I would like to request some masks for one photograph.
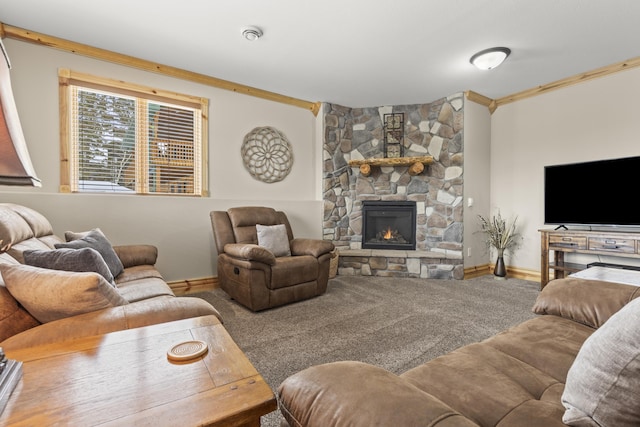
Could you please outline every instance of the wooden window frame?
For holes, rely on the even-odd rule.
[[[60,141],[60,183],[59,192],[64,193],[86,193],[72,190],[75,185],[72,181],[72,176],[76,176],[74,164],[71,157],[73,148],[72,130],[75,125],[72,121],[72,88],[75,86],[92,90],[104,91],[125,96],[133,97],[143,100],[166,103],[191,108],[200,112],[200,120],[196,120],[194,128],[199,127],[199,145],[194,141],[195,152],[193,169],[194,173],[194,193],[149,192],[148,182],[136,182],[136,188],[135,195],[179,196],[198,197],[208,196],[208,99],[159,89],[73,71],[66,69],[60,69],[58,73],[59,87]],[[148,143],[136,144],[136,156],[143,155],[148,149]],[[137,133],[145,132],[147,129],[137,129]],[[106,191],[105,194],[121,194],[119,193]],[[143,140],[147,139],[146,135]]]

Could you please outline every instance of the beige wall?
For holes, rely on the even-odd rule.
[[[287,210],[296,234],[314,237],[322,237],[321,122],[306,110],[120,66],[14,40],[4,40],[13,65],[12,79],[17,105],[34,166],[44,185],[40,189],[0,187],[0,201],[22,203],[41,211],[50,219],[56,233],[101,226],[114,244],[147,243],[158,245],[160,253],[158,267],[169,281],[215,276],[215,254],[208,211],[243,205],[265,205]],[[552,164],[639,155],[640,115],[640,69],[633,69],[499,107],[491,117],[484,107],[467,101],[465,108],[465,174],[464,249],[465,267],[484,264],[490,260],[475,230],[477,213],[488,214],[500,209],[504,216],[518,215],[524,236],[523,245],[507,263],[515,267],[539,271],[540,246],[538,229],[543,227],[543,166]],[[59,175],[58,100],[57,68],[69,68],[73,70],[210,98],[209,147],[209,183],[211,196],[203,198],[107,195],[64,195],[58,193]],[[293,147],[294,164],[291,174],[281,183],[265,184],[251,178],[242,165],[240,148],[244,135],[255,126],[273,126],[286,133]],[[473,208],[466,205],[469,197],[475,199]]]
[[[463,202],[464,216],[463,252],[464,268],[488,264],[489,260],[489,252],[484,243],[483,235],[478,232],[478,215],[489,216],[490,171],[491,165],[490,161],[491,139],[491,117],[488,109],[482,105],[466,100],[464,110],[464,198]],[[471,198],[472,205],[468,206]]]
[[[216,256],[208,212],[241,205],[263,205],[285,210],[289,215],[295,235],[320,238],[322,234],[322,204],[317,185],[320,180],[319,150],[316,145],[317,119],[307,110],[167,77],[13,40],[3,40],[13,65],[11,75],[15,98],[34,167],[43,183],[43,188],[0,187],[0,201],[20,203],[37,209],[49,218],[56,233],[60,235],[66,230],[81,230],[100,226],[114,244],[147,243],[158,245],[160,255],[158,267],[167,280],[191,279],[214,276]],[[210,102],[209,119],[209,197],[197,198],[150,196],[70,194],[59,194],[59,141],[57,72],[59,68],[69,68],[76,71],[208,98]],[[256,126],[273,126],[286,134],[293,148],[294,162],[291,173],[280,183],[266,184],[252,178],[243,166],[240,149],[244,136]]]
[[[508,262],[510,266],[540,271],[540,238],[538,230],[545,227],[543,221],[543,167],[547,165],[640,155],[640,69],[636,68],[593,80],[499,107],[491,117],[491,210],[499,208],[503,214],[518,215],[524,234],[523,245]],[[611,201],[611,209],[634,209],[632,200],[626,201]],[[601,195],[594,194],[594,203],[608,203]],[[635,193],[630,188],[630,197]]]

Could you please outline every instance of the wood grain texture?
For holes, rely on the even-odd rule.
[[[425,164],[429,164],[433,163],[433,156],[414,156],[412,157],[386,158],[375,158],[363,159],[351,160],[348,162],[350,166],[359,166],[363,165],[380,166],[408,166],[414,163],[419,162]]]
[[[585,269],[587,265],[565,262],[565,253],[572,253],[637,259],[640,258],[640,233],[622,231],[616,232],[594,231],[582,230],[540,229],[541,237],[541,290],[551,279],[549,271],[553,271],[553,278],[563,278],[570,274]]]
[[[413,176],[417,175],[423,172],[425,165],[431,164],[434,160],[432,156],[414,156],[410,157],[388,158],[376,158],[349,160],[348,165],[354,167],[359,167],[360,174],[365,177],[368,177],[372,171],[371,166],[377,166],[382,167],[389,166],[394,167],[409,166],[409,174]]]
[[[31,349],[14,351],[8,356],[24,362],[24,375],[0,418],[0,425],[151,425],[157,426],[194,425],[221,426],[259,425],[259,417],[276,409],[275,397],[271,389],[214,316],[206,316],[42,346]],[[165,354],[174,344],[194,338],[208,343],[208,352],[192,361],[173,362]]]

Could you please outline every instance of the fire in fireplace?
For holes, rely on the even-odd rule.
[[[412,201],[363,201],[363,207],[362,211],[363,217],[362,249],[394,249],[415,250],[416,244],[416,203]]]

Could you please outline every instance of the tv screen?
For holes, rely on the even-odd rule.
[[[640,213],[635,207],[638,182],[640,175],[640,157],[625,158],[587,162],[546,166],[544,170],[544,216],[545,224],[558,225],[591,225],[614,226],[640,226]]]

